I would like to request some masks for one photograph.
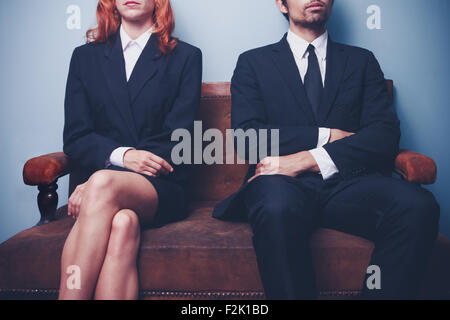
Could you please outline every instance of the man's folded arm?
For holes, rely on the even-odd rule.
[[[389,97],[385,82],[384,75],[374,55],[371,52],[368,56],[366,71],[365,85],[361,115],[360,129],[353,135],[323,146],[323,147],[329,155],[342,175],[357,175],[363,172],[372,172],[392,165],[396,155],[398,155],[400,135],[400,123],[394,109]]]
[[[327,152],[323,147],[323,146],[327,144],[330,139],[331,132],[331,128],[319,128],[319,136],[318,143],[316,148],[309,151],[313,157],[316,162],[318,166],[323,179],[326,180],[328,179],[336,173],[339,172],[335,164]]]
[[[267,138],[262,141],[257,140],[257,145],[267,144],[267,154],[272,155],[271,145],[272,129],[278,129],[278,136],[279,142],[278,147],[280,156],[292,154],[297,152],[309,150],[316,147],[319,139],[319,128],[316,126],[294,126],[272,125],[268,124],[268,119],[266,119],[264,104],[262,100],[262,96],[253,70],[245,55],[240,56],[234,73],[231,86],[232,100],[232,110],[231,125],[234,130],[241,129],[245,132],[250,129],[255,129],[258,137],[259,130],[263,129],[267,129]],[[236,138],[235,145],[239,157],[249,159],[250,154],[256,150],[257,146],[245,145],[245,153],[238,148]],[[258,161],[261,160],[258,156]]]

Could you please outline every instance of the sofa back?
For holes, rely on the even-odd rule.
[[[235,155],[234,164],[194,165],[191,187],[193,200],[202,201],[218,201],[222,200],[231,194],[238,190],[243,181],[248,168],[247,164],[237,164]],[[203,132],[211,128],[219,129],[222,133],[224,150],[222,155],[226,156],[225,147],[226,129],[231,128],[231,103],[230,82],[221,82],[219,83],[203,83],[201,102],[199,112],[197,119],[202,122],[202,128]],[[83,177],[77,172],[71,174],[70,178],[69,195],[77,185],[86,181],[88,177]],[[393,80],[387,80],[386,83],[390,97],[393,98]],[[212,142],[203,142],[204,147]],[[225,158],[222,162],[225,163]]]
[[[194,165],[191,188],[193,200],[219,201],[238,190],[243,181],[248,168],[247,164],[237,164],[237,160],[235,155],[234,160],[234,164],[227,164],[224,158],[223,164],[203,165]],[[215,128],[220,130],[224,139],[223,144],[223,156],[226,157],[225,149],[226,129],[230,129],[231,125],[231,104],[230,83],[204,83],[202,89],[202,94],[200,107],[198,115],[198,120],[202,121],[203,132],[211,128]],[[204,142],[202,147],[206,146],[212,142]]]

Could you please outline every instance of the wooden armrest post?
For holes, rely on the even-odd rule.
[[[57,191],[58,187],[57,182],[59,178],[69,174],[71,170],[68,157],[63,152],[58,152],[38,157],[28,160],[24,166],[23,175],[24,183],[31,186],[38,186],[39,193],[37,199],[39,209],[41,216],[38,226],[46,224],[56,219],[56,213],[58,202],[58,196]]]
[[[56,216],[56,212],[58,203],[58,199],[57,188],[58,190],[57,179],[53,183],[49,184],[42,184],[38,185],[39,194],[37,198],[38,206],[41,215],[41,219],[36,225],[39,226],[47,224],[55,220]]]

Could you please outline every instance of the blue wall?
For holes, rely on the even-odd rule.
[[[18,232],[35,224],[40,219],[36,203],[37,189],[22,184],[22,168],[27,159],[43,154],[62,150],[63,107],[64,91],[70,57],[74,47],[82,44],[86,29],[95,25],[95,0],[24,0],[20,1],[0,1],[0,37],[2,44],[0,51],[0,97],[1,101],[0,136],[2,154],[0,158],[0,174],[2,183],[0,194],[0,243]],[[450,119],[448,74],[450,67],[447,57],[450,47],[448,32],[450,28],[450,0],[337,0],[329,27],[330,33],[335,40],[364,47],[374,51],[387,77],[395,80],[396,105],[402,124],[402,147],[412,149],[433,157],[438,165],[438,181],[428,188],[433,191],[441,205],[441,231],[450,238],[450,200],[448,196],[450,172],[447,125]],[[242,51],[279,40],[288,27],[286,22],[276,9],[274,0],[172,0],[177,23],[176,35],[202,49],[204,54],[204,81],[229,81],[238,55]],[[70,30],[65,26],[69,15],[65,12],[69,5],[78,5],[81,10],[81,29]],[[381,10],[381,29],[369,30],[365,23],[369,16],[366,11],[370,5],[378,5]],[[60,206],[67,202],[68,178],[62,178],[59,183]]]

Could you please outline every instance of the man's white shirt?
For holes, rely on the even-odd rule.
[[[331,177],[335,173],[339,172],[335,164],[323,146],[328,143],[330,136],[331,128],[319,128],[318,140],[317,147],[309,151],[316,161],[323,179],[325,180]],[[303,82],[308,69],[308,61],[309,53],[307,49],[310,43],[289,30],[287,36],[287,40],[292,51],[302,80]],[[328,32],[326,31],[322,35],[315,39],[311,44],[315,47],[315,51],[318,61],[322,79],[323,86],[325,87],[326,63],[328,39]]]

